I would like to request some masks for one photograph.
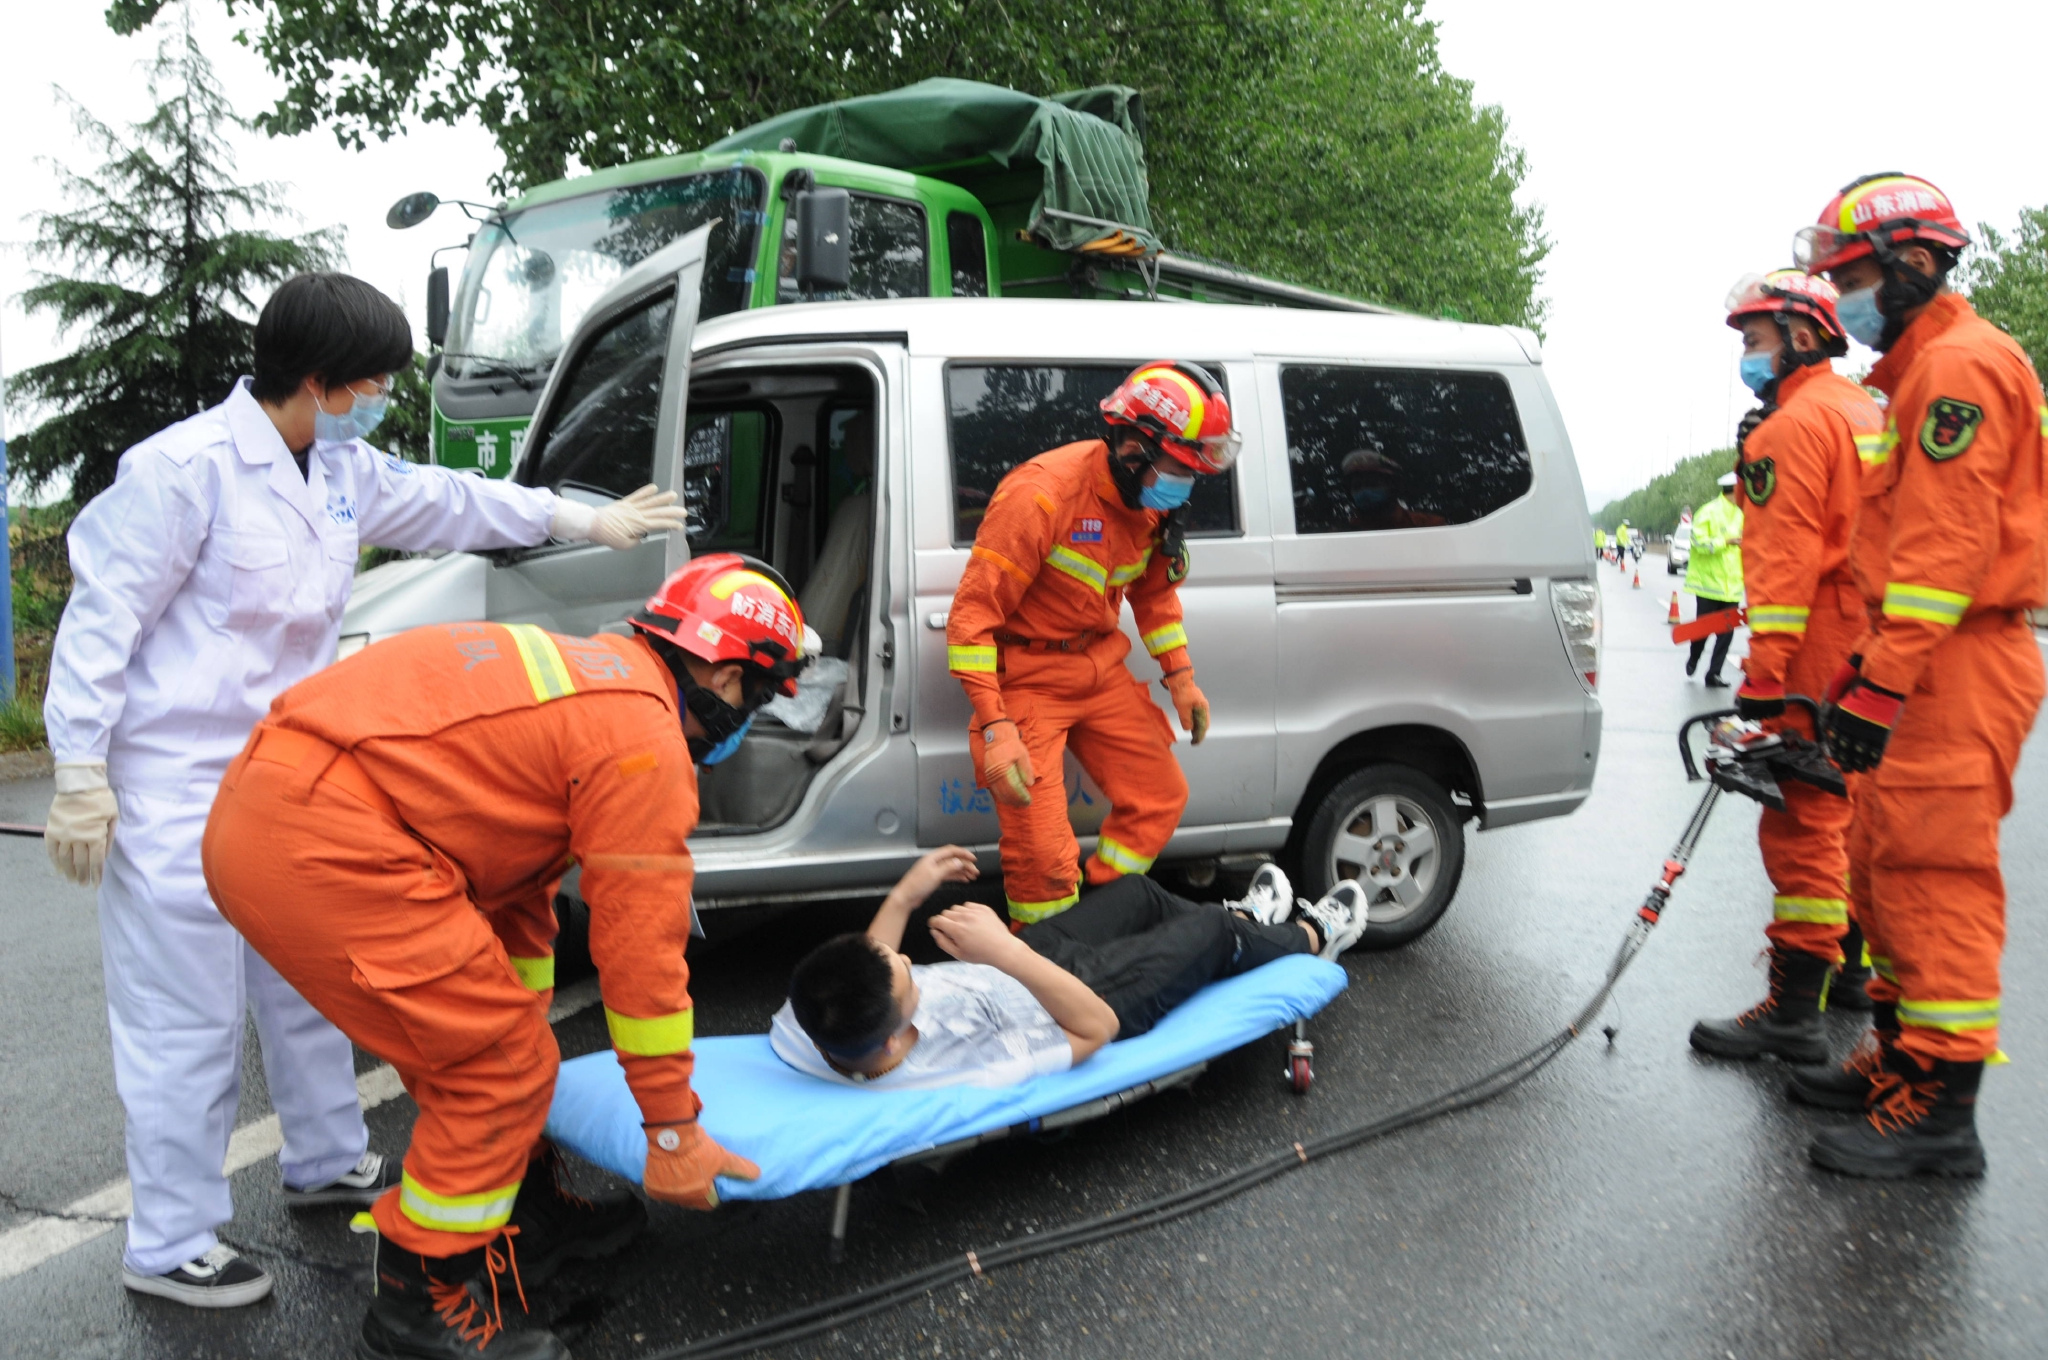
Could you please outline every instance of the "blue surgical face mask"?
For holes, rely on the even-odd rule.
[[[1195,478],[1168,473],[1155,468],[1152,482],[1142,487],[1139,499],[1142,507],[1158,511],[1170,511],[1186,503],[1190,499]]]
[[[1745,353],[1740,359],[1739,374],[1745,386],[1761,398],[1766,387],[1776,378],[1775,367],[1775,354],[1763,354]]]
[[[750,729],[754,714],[750,714],[739,727],[727,737],[708,750],[698,763],[704,766],[710,766],[718,764],[730,757],[739,747]]]
[[[1837,314],[1845,330],[1860,343],[1875,348],[1883,335],[1887,321],[1877,302],[1877,286],[1873,285],[1842,294],[1836,304]]]
[[[1392,489],[1384,485],[1367,485],[1354,488],[1350,494],[1355,505],[1360,509],[1366,511],[1376,511],[1384,508],[1393,500]]]
[[[314,420],[315,440],[326,442],[345,442],[357,439],[366,439],[384,418],[388,405],[388,395],[382,392],[368,396],[351,391],[353,403],[349,410],[338,414],[329,412],[316,395],[316,414]]]

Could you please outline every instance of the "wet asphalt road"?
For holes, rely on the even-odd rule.
[[[1725,799],[1662,925],[1604,1015],[1617,1037],[1590,1036],[1507,1097],[1295,1172],[1168,1228],[1000,1271],[778,1355],[1299,1356],[1361,1353],[1436,1356],[1964,1357],[2048,1354],[2048,1013],[2036,984],[2048,959],[2040,875],[2048,866],[2048,751],[2030,750],[2004,840],[2012,913],[2003,1044],[2015,1060],[1987,1076],[1981,1122],[1992,1169],[1984,1182],[1856,1183],[1809,1167],[1804,1145],[1828,1117],[1786,1104],[1779,1067],[1703,1061],[1685,1047],[1690,1023],[1755,1001],[1769,892],[1754,849],[1755,809]],[[1051,1142],[985,1148],[935,1177],[877,1177],[855,1188],[848,1260],[826,1264],[827,1195],[694,1216],[655,1205],[650,1232],[615,1262],[571,1268],[530,1300],[584,1359],[626,1360],[987,1245],[1141,1201],[1402,1107],[1489,1069],[1558,1028],[1597,984],[1634,906],[1693,805],[1671,738],[1683,715],[1714,704],[1683,672],[1661,624],[1669,583],[1653,558],[1639,593],[1606,570],[1605,744],[1595,795],[1574,817],[1473,837],[1462,893],[1438,930],[1402,953],[1350,956],[1351,989],[1315,1024],[1317,1086],[1305,1100],[1285,1091],[1278,1036],[1219,1060],[1189,1093],[1168,1093]],[[120,1290],[116,1232],[0,1283],[0,1354],[41,1357],[345,1356],[361,1313],[369,1251],[336,1214],[290,1215],[278,1201],[274,1163],[235,1176],[237,1217],[224,1234],[279,1275],[273,1299],[248,1309],[206,1316]],[[26,1204],[62,1204],[123,1174],[89,899],[50,880],[35,843],[0,843],[0,1190]],[[713,917],[709,944],[693,950],[699,1022],[708,1034],[764,1028],[790,963],[811,940],[860,920],[860,910],[818,909],[740,933]],[[398,1150],[412,1114],[402,1097],[370,1114],[377,1147]],[[602,1046],[602,1019],[589,1011],[558,1026],[566,1055]],[[0,784],[0,820],[40,813],[47,787]],[[252,1053],[241,1121],[267,1112]],[[1855,1020],[1833,1017],[1839,1048],[1852,1044]]]

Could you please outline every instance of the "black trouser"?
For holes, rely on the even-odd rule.
[[[1707,673],[1708,677],[1718,678],[1732,643],[1734,629],[1713,635],[1713,651]],[[1703,616],[1736,608],[1737,602],[1711,599],[1703,596],[1696,596],[1696,616]],[[1688,664],[1688,674],[1696,666],[1707,641],[1704,636],[1691,640]]]
[[[1129,875],[1085,892],[1075,907],[1022,930],[1019,937],[1037,953],[1073,973],[1113,1009],[1120,1023],[1118,1039],[1144,1034],[1170,1011],[1212,981],[1236,975],[1286,955],[1310,952],[1310,940],[1299,924],[1261,925],[1215,904],[1197,903],[1178,897],[1143,875]]]

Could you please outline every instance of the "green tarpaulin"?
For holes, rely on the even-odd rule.
[[[1125,253],[1156,253],[1161,245],[1152,234],[1142,142],[1142,107],[1137,90],[1110,85],[1041,98],[978,82],[936,77],[898,90],[792,111],[735,133],[706,149],[776,151],[787,138],[797,150],[948,178],[979,168],[1021,170],[1036,162],[1042,173],[1042,188],[1029,213],[1032,233],[1059,250],[1076,250],[1109,234],[1105,227],[1048,214],[1046,209],[1137,229]]]

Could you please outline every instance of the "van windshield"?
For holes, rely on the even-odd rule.
[[[454,310],[445,369],[451,377],[482,376],[507,369],[546,373],[591,306],[634,265],[703,223],[715,219],[703,275],[700,317],[741,310],[747,303],[766,183],[757,171],[735,168],[593,193],[536,206],[482,226],[475,236]]]

